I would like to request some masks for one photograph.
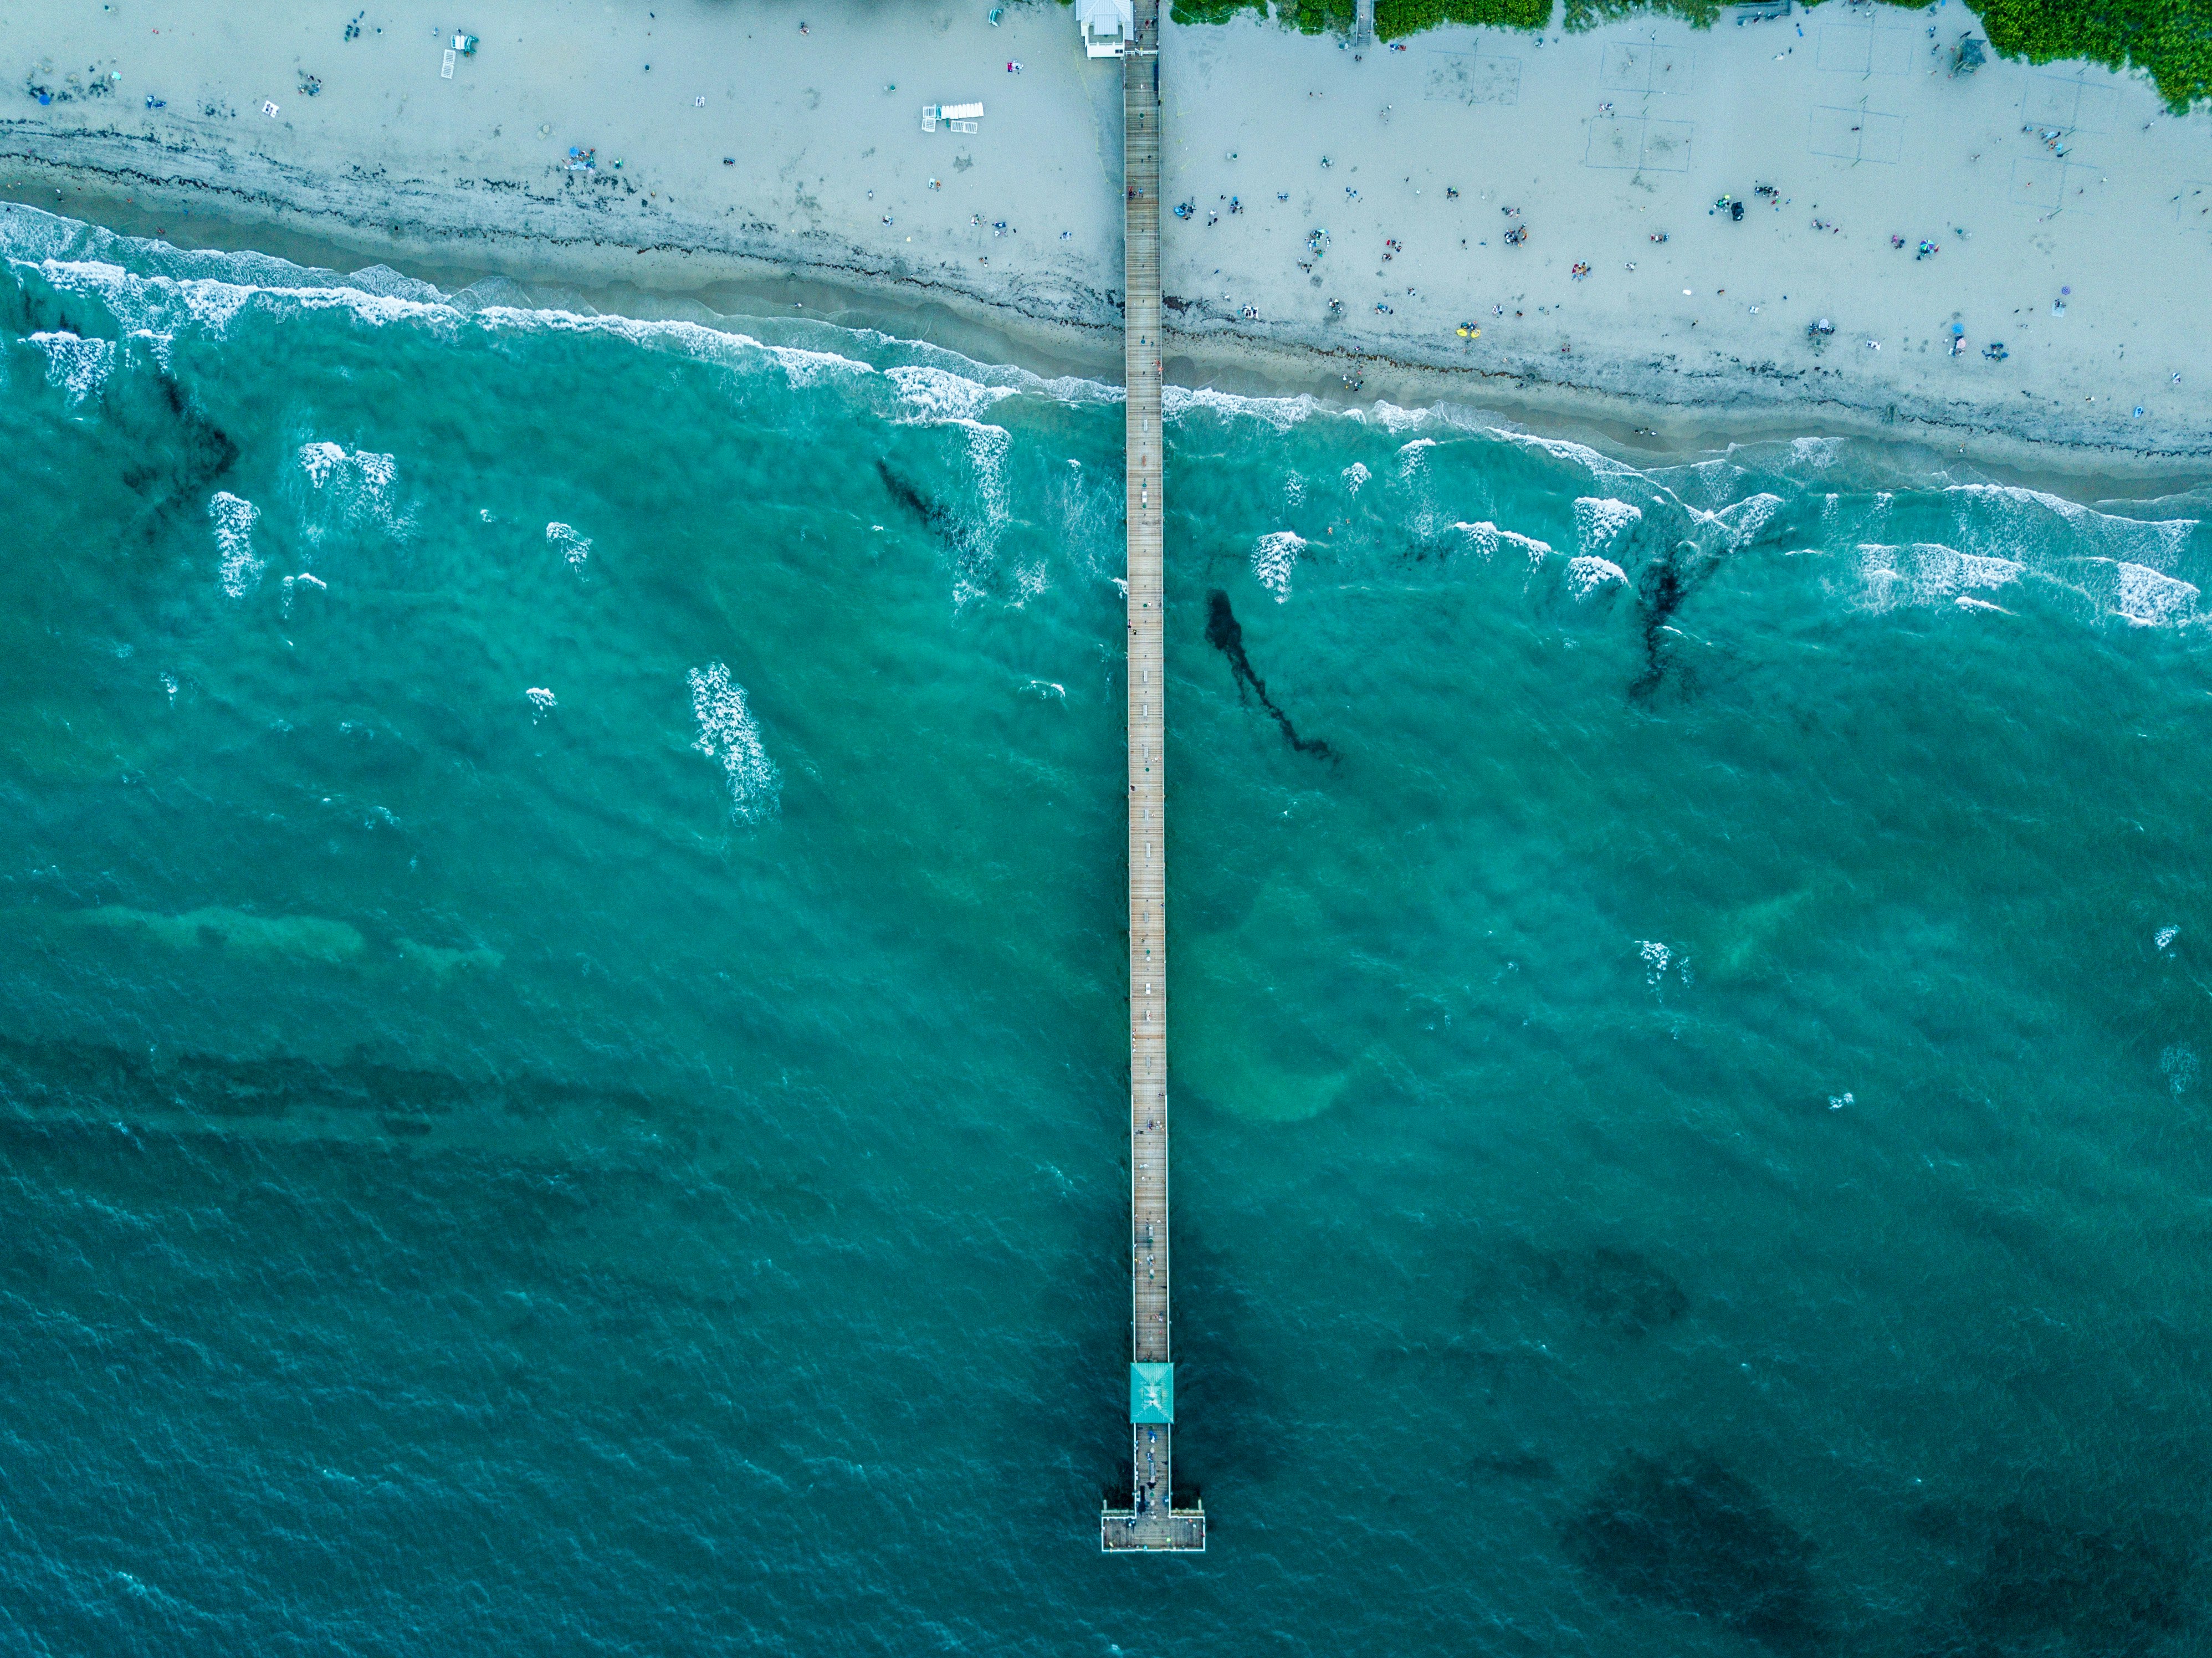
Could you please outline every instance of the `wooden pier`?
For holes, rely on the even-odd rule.
[[[1106,1552],[1203,1551],[1204,1510],[1174,1508],[1172,1331],[1170,1295],[1166,981],[1163,495],[1158,0],[1136,0],[1133,37],[1122,57],[1125,112],[1126,516],[1127,529],[1127,695],[1132,1331],[1131,1357],[1132,1507],[1101,1509],[1101,1545]]]

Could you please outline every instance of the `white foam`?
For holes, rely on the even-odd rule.
[[[2179,936],[2179,929],[2177,926],[2168,925],[2159,929],[2154,935],[2154,944],[2160,951],[2168,949]]]
[[[1419,408],[1409,409],[1379,399],[1364,410],[1355,409],[1347,411],[1351,417],[1377,426],[1385,432],[1394,435],[1401,431],[1417,428],[1436,418],[1433,410]]]
[[[588,558],[592,544],[592,540],[581,535],[569,525],[560,521],[550,521],[545,527],[545,537],[547,543],[560,550],[572,569],[581,571]]]
[[[1455,522],[1449,528],[1460,536],[1464,549],[1475,554],[1486,562],[1495,554],[1499,544],[1499,533],[1494,525],[1487,521],[1474,522]]]
[[[1370,481],[1371,475],[1369,470],[1364,464],[1355,461],[1342,470],[1341,477],[1349,493],[1356,495],[1364,484]]]
[[[1667,469],[1668,486],[1680,498],[1689,493],[1681,485],[1686,483],[1693,487],[1705,511],[1721,512],[1747,475],[1746,469],[1727,455],[1698,460],[1686,465]]]
[[[1243,397],[1208,387],[1189,388],[1170,385],[1163,388],[1163,416],[1173,419],[1200,410],[1228,418],[1248,417],[1261,420],[1278,431],[1285,431],[1305,420],[1322,407],[1310,394],[1289,398]]]
[[[1423,437],[1411,440],[1398,450],[1400,479],[1410,479],[1423,467],[1427,457],[1427,452],[1436,446],[1437,439]]]
[[[1566,575],[1567,586],[1577,599],[1586,599],[1609,587],[1626,585],[1626,574],[1620,566],[1601,556],[1582,555],[1569,560]]]
[[[317,591],[327,591],[327,584],[312,574],[302,573],[296,575],[287,575],[282,581],[282,615],[289,619],[292,614],[295,594],[303,588],[311,588]]]
[[[1017,394],[1016,387],[988,385],[949,370],[928,366],[902,365],[884,370],[886,378],[897,386],[902,401],[919,411],[923,418],[973,420],[987,411],[997,402]]]
[[[1500,428],[1491,428],[1497,437],[1522,447],[1529,448],[1581,466],[1595,477],[1607,478],[1632,477],[1641,479],[1643,475],[1634,468],[1614,460],[1586,446],[1565,440],[1541,437],[1534,434]]]
[[[1540,567],[1553,555],[1553,550],[1550,544],[1540,539],[1499,528],[1495,533],[1499,544],[1521,550],[1531,568]]]
[[[1309,544],[1294,533],[1285,530],[1262,535],[1255,544],[1250,561],[1255,577],[1280,602],[1285,602],[1290,595],[1292,575],[1300,556]]]
[[[1014,608],[1022,608],[1030,599],[1048,590],[1050,586],[1049,569],[1042,560],[1018,564],[1013,577],[1013,598],[1009,601]]]
[[[780,799],[781,776],[766,751],[757,725],[750,713],[745,691],[732,677],[726,665],[718,661],[690,671],[687,676],[698,733],[693,747],[721,765],[727,780],[733,819],[756,824],[775,814]]]
[[[343,465],[346,459],[346,451],[335,443],[319,441],[302,445],[297,452],[296,461],[312,489],[321,489]]]
[[[966,447],[975,478],[973,496],[977,510],[974,519],[962,525],[961,568],[953,590],[956,608],[963,608],[988,593],[995,566],[997,542],[1009,516],[1003,462],[1011,447],[1011,433],[1000,427],[956,416],[946,422],[965,428]],[[1019,593],[1017,602],[1031,595]]]
[[[1640,940],[1639,944],[1640,954],[1646,969],[1648,984],[1656,987],[1662,980],[1674,957],[1673,950],[1660,941]]]
[[[411,528],[412,515],[400,507],[396,492],[397,466],[392,454],[348,450],[335,442],[318,440],[301,444],[295,452],[295,466],[308,491],[308,501],[301,514],[301,528],[311,544],[320,543],[333,528],[368,523],[393,536],[405,536]]]
[[[266,562],[254,553],[252,534],[260,513],[252,502],[227,491],[218,491],[210,499],[209,508],[218,553],[218,574],[224,593],[234,599],[241,598],[258,584]]]
[[[1455,522],[1449,527],[1461,537],[1464,548],[1486,561],[1503,546],[1521,551],[1532,568],[1541,566],[1554,551],[1548,543],[1516,532],[1502,529],[1486,520],[1476,522]]]
[[[2160,626],[2181,623],[2193,619],[2200,591],[2195,585],[2142,565],[2117,561],[2114,607],[2118,613],[2138,626]]]
[[[2024,567],[2016,562],[1964,553],[1940,544],[1917,543],[1899,546],[1864,542],[1856,550],[1860,604],[1877,613],[1905,606],[1948,603],[1970,591],[1990,591],[2011,584],[2023,574]]]
[[[469,313],[488,328],[523,331],[550,331],[609,337],[646,349],[675,349],[692,358],[742,370],[772,363],[794,387],[809,386],[836,376],[870,376],[877,373],[872,366],[837,353],[767,343],[750,335],[684,320],[643,320],[603,313],[583,314],[561,310],[490,306]]]
[[[1714,517],[1736,537],[1738,545],[1744,544],[1757,536],[1785,503],[1781,497],[1762,490],[1720,510]]]
[[[998,387],[1042,399],[1073,404],[1125,403],[1126,388],[1073,375],[1044,378],[1016,366],[981,362],[939,345],[922,341],[905,339],[872,329],[841,330],[826,324],[818,325],[825,332],[855,340],[863,346],[896,350],[908,366],[938,368],[983,386]]]
[[[47,385],[64,389],[70,407],[80,404],[103,387],[117,360],[118,349],[114,342],[97,337],[85,337],[69,331],[39,331],[25,336],[26,343],[38,349],[46,358],[45,376]]]
[[[795,386],[809,386],[836,375],[872,375],[872,367],[837,353],[767,343],[742,332],[679,319],[653,320],[501,305],[466,307],[418,296],[428,285],[408,285],[406,293],[378,293],[343,280],[315,282],[311,271],[273,260],[252,260],[253,269],[267,267],[276,280],[265,282],[137,273],[105,260],[47,258],[39,264],[42,276],[57,289],[98,299],[129,332],[144,331],[161,345],[187,328],[221,339],[249,309],[286,317],[305,312],[343,311],[371,327],[411,321],[451,337],[465,327],[601,335],[647,348],[676,349],[694,358],[741,368],[771,363]]]
[[[1304,477],[1294,470],[1286,475],[1284,485],[1285,505],[1293,507],[1304,503],[1307,492],[1307,483]]]
[[[2041,491],[2003,485],[1963,484],[1945,491],[1954,505],[1962,545],[2011,555],[2027,546],[2052,544],[2043,520],[2057,518],[2071,533],[2069,538],[2085,554],[2162,568],[2182,556],[2197,525],[2197,519],[2139,519],[2100,511]]]
[[[526,688],[524,694],[533,710],[533,725],[558,707],[555,693],[549,687]]]
[[[723,330],[686,320],[643,320],[603,313],[581,314],[562,310],[492,306],[469,313],[489,328],[531,331],[541,331],[608,337],[647,349],[676,349],[693,358],[736,368],[751,368],[767,361],[780,369],[792,386],[811,386],[836,375],[869,376],[877,373],[871,365],[836,353],[768,343],[736,330]]]
[[[1584,496],[1574,501],[1572,511],[1582,554],[1598,555],[1607,551],[1622,534],[1643,520],[1642,508],[1615,499]]]
[[[127,331],[140,330],[169,337],[190,326],[220,338],[243,312],[257,307],[283,314],[328,310],[349,311],[365,324],[381,325],[408,319],[451,325],[463,314],[447,306],[380,295],[343,285],[263,286],[212,278],[146,276],[101,261],[45,260],[40,273],[57,289],[98,298]]]

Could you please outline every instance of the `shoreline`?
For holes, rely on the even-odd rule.
[[[509,280],[527,293],[532,306],[727,327],[745,319],[799,313],[811,319],[941,346],[977,361],[1120,385],[1119,331],[1050,320],[956,291],[702,250],[643,249],[600,243],[566,264],[557,254],[581,252],[577,244],[488,230],[437,239],[419,224],[382,241],[334,216],[195,180],[186,184],[12,156],[12,167],[33,167],[71,192],[64,201],[40,200],[41,189],[0,185],[0,197],[134,237],[161,240],[179,249],[258,252],[341,274],[379,264],[453,294],[485,279]],[[1255,398],[1310,397],[1323,407],[1348,410],[1381,400],[1408,410],[1453,404],[1535,436],[1573,441],[1643,470],[1717,459],[1737,446],[1809,438],[1844,439],[1878,446],[1932,472],[1961,462],[1990,481],[2087,503],[2154,501],[2212,483],[2212,456],[2141,454],[2097,444],[1935,428],[1917,421],[1886,422],[1842,404],[1822,405],[1823,417],[1725,404],[1656,405],[1571,384],[1529,386],[1506,374],[1487,378],[1359,352],[1339,355],[1170,331],[1166,383]],[[1347,361],[1365,371],[1360,396],[1347,395],[1340,378]],[[199,212],[179,222],[188,193]]]
[[[1942,76],[1937,12],[1831,4],[1775,22],[1696,34],[1650,17],[1559,37],[1447,27],[1368,58],[1261,21],[1163,28],[1169,141],[1161,188],[1180,218],[1164,250],[1170,383],[1420,406],[1451,402],[1651,464],[1742,442],[1816,434],[1921,447],[1934,459],[2130,494],[2212,478],[2212,114],[2166,116],[2142,78],[1996,63],[1965,82]],[[481,51],[440,72],[438,20],[416,0],[341,41],[329,19],[204,17],[150,29],[44,0],[0,15],[0,46],[55,93],[0,117],[0,196],[170,241],[326,248],[454,288],[478,273],[652,305],[802,307],[1010,361],[1120,380],[1119,65],[1085,62],[1066,7],[1014,3],[986,22],[913,0],[806,24],[786,0],[635,17],[568,0],[487,0]],[[975,137],[920,131],[919,96],[967,96],[988,85],[994,94]],[[1833,158],[1841,119],[1884,136],[1891,153]],[[2057,96],[2079,126],[2064,143],[2021,122]]]
[[[2142,78],[1996,63],[1963,82],[1940,74],[1942,12],[1831,4],[1778,21],[1695,35],[1650,17],[1558,37],[1449,27],[1367,56],[1255,19],[1162,30],[1169,137],[1161,191],[1179,210],[1164,251],[1169,383],[1346,404],[1455,404],[1649,465],[1797,435],[1869,440],[2065,493],[2137,496],[2212,480],[2211,114],[2166,116]],[[0,115],[0,196],[132,234],[400,269],[451,291],[485,275],[645,315],[667,307],[806,313],[1115,384],[1121,379],[1120,73],[1084,58],[1066,7],[1013,3],[986,21],[908,0],[805,23],[787,0],[623,16],[575,0],[485,0],[481,51],[439,70],[440,24],[417,0],[341,40],[329,19],[206,16],[153,28],[45,0],[0,14],[0,40],[51,97]],[[975,135],[927,133],[913,118],[921,96],[965,97],[992,89]],[[1891,153],[1836,161],[1837,122],[1883,134]],[[2080,127],[2063,142],[2026,122],[2057,96]]]

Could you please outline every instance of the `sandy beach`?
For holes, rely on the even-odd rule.
[[[2191,472],[2212,452],[2212,114],[2167,115],[2145,81],[2078,65],[1991,63],[1966,78],[1948,72],[1969,14],[1837,4],[1706,33],[1646,17],[1571,36],[1449,28],[1364,53],[1256,20],[1164,31],[1170,234],[1171,380],[1415,399],[1451,397],[1535,418],[1597,420],[1627,439],[1713,441],[1777,431],[1881,431],[1999,461],[2076,456],[2106,474]],[[755,302],[924,307],[1109,374],[1119,347],[1119,65],[1086,60],[1064,6],[909,3],[815,10],[803,0],[643,4],[312,5],[259,13],[148,0],[21,0],[1,15],[0,195],[186,245],[313,246],[424,274],[483,272],[669,296],[735,286]],[[924,131],[925,105],[982,102],[975,132]],[[456,27],[481,43],[447,62]]]

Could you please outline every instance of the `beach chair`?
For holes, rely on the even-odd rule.
[[[921,129],[926,132],[934,132],[943,118],[941,106],[924,106],[921,112]]]

